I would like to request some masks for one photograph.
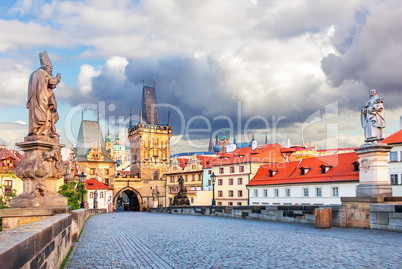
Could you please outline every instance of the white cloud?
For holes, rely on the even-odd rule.
[[[85,64],[80,67],[80,72],[78,76],[77,81],[76,89],[80,91],[83,94],[87,94],[92,91],[92,78],[100,75],[101,71],[96,71],[94,67],[86,64]]]

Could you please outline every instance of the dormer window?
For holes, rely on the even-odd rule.
[[[311,171],[311,167],[302,167],[300,168],[301,172],[301,175],[303,175],[307,174],[310,169]]]
[[[321,170],[321,174],[323,174],[327,173],[330,169],[330,168],[334,167],[330,165],[322,165],[320,166]]]
[[[358,161],[354,161],[356,162],[352,163],[354,167],[354,171],[357,172],[355,171],[359,171],[359,162]]]
[[[269,177],[273,177],[277,172],[277,169],[276,171],[274,170],[269,170]]]

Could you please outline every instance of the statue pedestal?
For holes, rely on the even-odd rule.
[[[66,169],[61,157],[61,148],[65,146],[54,142],[37,140],[19,143],[15,144],[18,146],[24,151],[24,157],[17,167],[16,174],[23,182],[23,193],[16,197],[10,200],[10,208],[40,208],[47,207],[51,208],[67,206],[67,199],[58,193],[57,192],[57,180],[64,176],[65,170]]]
[[[359,164],[360,168],[359,175],[359,183],[361,183],[357,186],[356,193],[356,197],[379,197],[392,196],[392,188],[389,182],[388,165],[389,157],[389,153],[392,147],[386,144],[380,144],[368,145],[364,145],[359,148],[355,150],[358,155],[359,159]]]
[[[392,147],[386,144],[380,144],[364,145],[354,151],[358,154],[359,170],[359,184],[356,189],[356,197],[341,197],[342,206],[344,204],[346,211],[346,227],[366,228],[370,229],[370,205],[374,203],[384,203],[384,198],[387,196],[392,196],[392,189],[388,179],[388,169],[389,153]]]

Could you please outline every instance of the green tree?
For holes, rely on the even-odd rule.
[[[85,195],[87,192],[86,187],[85,189],[85,184],[81,183],[77,183],[76,181],[72,181],[68,184],[63,184],[59,189],[58,193],[59,193],[68,199],[68,206],[70,206],[72,210],[74,210],[80,208],[80,205],[82,194],[84,194],[84,198],[85,200]]]

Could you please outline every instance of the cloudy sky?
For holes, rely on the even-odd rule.
[[[27,133],[28,110],[25,108],[29,75],[39,67],[38,53],[46,49],[52,61],[54,74],[61,73],[62,81],[55,90],[60,117],[57,127],[63,143],[68,146],[75,143],[81,117],[82,106],[86,108],[84,118],[96,120],[99,111],[103,132],[109,128],[113,136],[118,130],[122,138],[131,108],[134,119],[138,117],[143,80],[150,86],[155,80],[160,107],[160,122],[167,122],[167,111],[170,106],[174,131],[173,152],[205,150],[211,132],[215,133],[226,129],[232,138],[234,133],[241,142],[248,141],[253,131],[258,142],[263,144],[267,135],[269,141],[283,144],[288,137],[293,145],[307,141],[321,148],[359,146],[364,140],[360,122],[360,108],[368,99],[368,89],[375,88],[385,101],[387,125],[385,135],[391,134],[400,129],[402,77],[402,19],[402,1],[307,1],[219,1],[112,1],[104,0],[82,1],[0,1],[0,141],[10,146],[22,140]]]

